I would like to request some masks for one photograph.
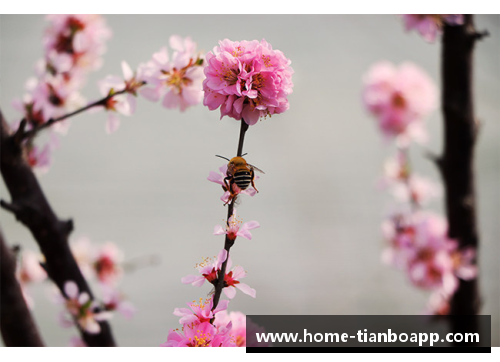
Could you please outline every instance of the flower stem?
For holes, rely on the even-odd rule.
[[[226,260],[222,263],[215,288],[212,311],[216,308],[219,302],[222,291],[224,287],[224,279],[226,272],[227,263],[229,258],[229,253],[230,249],[234,244],[234,240],[232,240],[226,235],[224,244],[224,248],[227,252]],[[242,118],[241,123],[239,139],[237,151],[237,156],[240,157],[243,153],[243,147],[245,134],[249,127],[247,123]],[[234,205],[237,198],[237,194],[228,205],[227,224],[230,218],[233,214],[234,209]]]

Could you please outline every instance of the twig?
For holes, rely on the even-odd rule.
[[[37,327],[25,302],[20,286],[15,276],[16,260],[12,252],[5,243],[0,230],[0,283],[1,287],[0,300],[0,328],[3,339],[6,346],[21,347],[41,347],[45,345],[42,340]]]

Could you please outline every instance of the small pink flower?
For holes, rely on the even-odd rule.
[[[202,263],[197,265],[197,268],[201,275],[199,276],[189,275],[181,279],[181,282],[185,284],[191,284],[198,287],[204,284],[205,280],[214,285],[214,287],[217,283],[222,264],[227,259],[227,251],[223,248],[217,257],[211,264],[209,259],[204,259]],[[244,293],[253,297],[254,299],[256,296],[256,291],[240,281],[240,279],[246,277],[246,273],[242,267],[238,266],[231,270],[232,263],[230,257],[225,268],[230,271],[225,273],[224,280],[224,285],[223,290],[226,296],[230,299],[234,298],[237,288]]]
[[[450,303],[449,296],[439,290],[432,293],[427,304],[427,306],[424,312],[425,315],[448,315],[450,311]]]
[[[419,32],[422,37],[428,42],[434,42],[437,36],[441,34],[444,23],[451,25],[462,25],[464,21],[463,15],[431,14],[405,14],[403,17],[406,31],[410,31],[414,29]]]
[[[66,309],[74,320],[78,323],[80,327],[88,333],[95,334],[100,333],[100,326],[98,321],[108,320],[111,316],[111,314],[107,312],[95,312],[96,305],[90,298],[86,292],[80,293],[77,284],[72,281],[67,281],[64,286],[64,293],[66,297],[65,303]],[[63,327],[67,327],[72,325],[71,319],[67,318],[65,314],[61,314],[60,322]]]
[[[84,236],[82,236],[75,240],[70,243],[70,248],[73,255],[82,273],[87,279],[95,277],[95,273],[93,264],[95,256],[95,248],[89,238]]]
[[[219,235],[226,234],[230,240],[235,240],[239,236],[251,240],[252,236],[249,230],[251,230],[260,227],[260,224],[256,221],[251,221],[247,222],[242,225],[242,221],[236,218],[234,213],[229,219],[226,226],[224,227],[220,225],[216,225],[214,229],[214,235]]]
[[[423,127],[423,119],[436,107],[437,91],[432,80],[418,67],[410,63],[404,63],[397,68],[389,62],[381,62],[372,66],[364,78],[363,101],[368,111],[374,115],[382,132],[387,138],[396,136],[413,139],[419,142],[425,142],[426,136]]]
[[[104,106],[104,108],[108,111],[108,120],[106,124],[106,132],[110,134],[116,131],[119,126],[119,119],[115,112],[128,116],[132,115],[135,111],[136,105],[136,100],[135,98],[140,87],[144,84],[142,80],[142,74],[137,74],[137,72],[133,72],[129,65],[124,61],[122,61],[123,80],[115,76],[107,76],[106,78],[99,82],[99,88],[102,95],[109,98]],[[116,92],[122,91],[123,90],[127,91],[124,93],[115,95]]]
[[[226,188],[224,181],[224,179],[227,175],[227,164],[225,164],[219,168],[219,173],[212,171],[211,170],[207,180],[215,183],[220,184],[225,192],[222,196],[221,199],[225,204],[229,202],[230,192]],[[257,193],[255,189],[250,185],[247,189],[241,190],[234,182],[233,187],[233,194],[237,195],[241,193],[246,195],[253,196]],[[255,179],[259,179],[261,177],[256,174]]]
[[[206,78],[203,82],[204,98],[204,105],[213,110],[220,108],[221,117],[228,116],[237,120],[244,119],[247,124],[254,125],[259,119],[286,111],[289,107],[287,96],[292,93],[293,84],[291,78],[293,70],[290,66],[290,62],[281,51],[272,49],[271,45],[265,41],[231,41],[227,39],[219,41],[219,45],[206,55],[207,65],[204,70]]]
[[[112,285],[116,283],[118,279],[122,276],[123,271],[120,265],[123,258],[122,253],[117,246],[117,245],[111,242],[106,243],[98,249],[97,254],[93,263],[96,274],[99,281],[106,284]]]
[[[216,308],[212,311],[213,305],[213,297],[210,298],[203,301],[202,297],[197,304],[195,300],[191,303],[187,303],[190,309],[184,308],[175,308],[173,314],[180,317],[179,323],[186,325],[195,325],[210,321],[218,312],[227,309],[229,301],[225,300],[220,300]]]
[[[69,344],[70,347],[87,347],[87,344],[79,337],[74,336],[72,337],[71,338]]]
[[[103,284],[101,287],[103,298],[102,296],[103,305],[105,310],[111,312],[115,310],[122,314],[125,318],[130,319],[135,315],[136,309],[132,303],[124,299],[124,296],[117,290],[109,286]]]
[[[16,270],[17,278],[21,284],[37,283],[43,281],[47,279],[47,274],[40,264],[42,260],[41,255],[29,250],[23,250],[21,254],[19,266]]]
[[[230,323],[232,324],[231,333],[237,347],[269,347],[273,344],[269,342],[257,342],[256,333],[265,333],[265,329],[262,327],[257,325],[240,312],[230,312],[228,315],[227,311],[222,311],[216,315],[214,322],[214,326],[224,326]],[[247,333],[250,338],[246,339]],[[248,327],[248,334],[247,329]]]
[[[170,36],[170,46],[174,51],[170,60],[166,46],[152,56],[152,60],[147,63],[145,67],[145,80],[149,86],[140,91],[140,94],[151,101],[157,101],[163,97],[162,105],[169,109],[179,108],[181,112],[185,111],[188,107],[193,106],[201,102],[203,96],[202,87],[202,82],[204,77],[202,68],[203,60],[202,55],[196,52],[196,44],[188,37],[184,39],[177,35]]]
[[[418,205],[425,205],[431,200],[440,196],[441,196],[442,192],[440,185],[428,179],[416,175],[412,175],[403,183],[399,183],[394,186],[392,191],[394,196],[399,200],[403,202],[412,202]]]

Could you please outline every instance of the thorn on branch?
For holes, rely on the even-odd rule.
[[[443,158],[434,153],[435,152],[429,151],[427,149],[424,156],[434,163],[440,171],[442,170],[443,166]]]
[[[484,31],[477,32],[479,31],[474,31],[471,35],[473,41],[481,40],[486,37],[490,36],[490,34],[488,30],[484,30]]]
[[[0,206],[4,209],[12,213],[17,216],[19,215],[21,211],[21,207],[18,205],[9,203],[4,200],[0,200]]]
[[[17,130],[13,136],[14,142],[17,144],[15,145],[20,145],[24,137],[25,131],[26,126],[27,122],[25,118],[24,117],[21,121]]]
[[[72,219],[67,219],[69,220],[61,221],[60,220],[59,225],[61,232],[67,236],[72,232],[74,228],[74,224]]]

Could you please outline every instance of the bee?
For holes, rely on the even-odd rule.
[[[230,160],[227,158],[222,156],[216,155],[218,157],[225,159],[229,162],[227,168],[227,175],[224,179],[224,183],[228,192],[229,190],[230,196],[227,202],[228,204],[235,198],[237,194],[233,191],[233,184],[237,184],[235,185],[242,190],[246,190],[250,184],[258,192],[255,186],[254,181],[255,175],[254,170],[263,173],[265,172],[256,167],[246,162],[246,160],[242,157],[234,157]]]

